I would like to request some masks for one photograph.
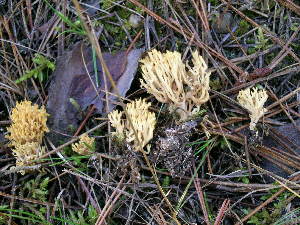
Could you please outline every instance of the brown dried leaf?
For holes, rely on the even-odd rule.
[[[75,128],[77,127],[78,119],[78,111],[74,105],[70,103],[70,98],[74,99],[80,106],[82,110],[93,104],[96,108],[98,113],[106,113],[106,104],[104,104],[105,96],[105,85],[103,73],[101,65],[97,59],[97,72],[100,84],[98,88],[96,88],[94,66],[91,48],[81,43],[76,43],[72,50],[67,52],[57,60],[56,70],[54,71],[53,78],[49,91],[49,97],[47,106],[47,110],[51,116],[49,122],[49,126],[54,130],[65,133],[69,133],[67,128],[71,125]],[[123,97],[129,89],[137,69],[139,59],[144,49],[131,50],[127,56],[125,51],[118,52],[114,55],[107,53],[103,53],[103,58],[106,63],[112,77],[119,89],[119,92]],[[112,105],[111,101],[116,99],[116,97],[109,95],[109,111],[113,109],[114,105]],[[112,86],[107,77],[106,79],[107,92],[112,92]]]
[[[279,154],[289,154],[287,159],[289,159],[289,156],[291,160],[296,161],[299,165],[300,161],[300,131],[293,124],[289,123],[278,127],[274,127],[269,130],[269,135],[264,137],[263,144],[268,147],[271,148]],[[265,169],[285,178],[289,175],[289,174],[277,165],[267,159],[263,158],[260,166]],[[270,155],[270,158],[280,164],[283,164],[275,157]],[[296,126],[300,126],[300,120],[296,120]],[[266,178],[268,181],[272,182],[272,179]],[[287,149],[289,149],[295,152],[293,153]],[[294,169],[293,167],[289,169]],[[288,167],[288,165],[284,165]]]

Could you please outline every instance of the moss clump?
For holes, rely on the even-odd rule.
[[[239,28],[237,29],[235,33],[236,33],[236,36],[240,36],[246,33],[250,30],[251,25],[245,20],[241,20],[239,24]]]

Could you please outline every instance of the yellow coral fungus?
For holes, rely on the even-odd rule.
[[[46,124],[47,118],[50,114],[47,114],[45,109],[43,106],[39,109],[37,104],[32,105],[31,101],[23,101],[16,104],[16,107],[12,111],[10,118],[12,123],[8,130],[10,134],[6,136],[12,143],[14,145],[19,144],[17,145],[24,144],[30,141],[30,143],[35,142],[41,143],[45,132],[50,132]]]
[[[88,155],[92,153],[94,149],[95,138],[89,137],[85,132],[84,134],[80,136],[79,141],[80,142],[72,144],[72,150],[76,152],[81,155]]]
[[[169,110],[171,111],[175,110],[180,116],[180,120],[184,121],[195,112],[196,107],[208,101],[209,97],[209,82],[210,72],[207,71],[207,66],[202,57],[201,57],[196,50],[192,55],[193,68],[184,64],[181,58],[181,54],[178,52],[172,52],[168,51],[164,54],[156,50],[149,52],[147,57],[141,60],[142,66],[141,66],[143,77],[141,81],[142,86],[160,102],[169,104]]]
[[[268,96],[265,90],[259,90],[256,88],[252,88],[250,91],[250,88],[246,88],[248,89],[242,90],[240,91],[237,97],[239,103],[250,112],[250,120],[251,118],[250,126],[250,130],[255,130],[255,126],[258,121],[264,114],[267,110],[263,107],[268,97]]]
[[[40,146],[41,145],[37,142],[28,142],[24,144],[16,144],[14,149],[12,149],[13,155],[15,156],[16,160],[16,166],[31,166],[35,165],[35,162],[32,162],[37,159],[44,154],[45,154],[45,148]],[[20,171],[19,171],[23,176],[27,170],[22,170]]]
[[[114,132],[112,132],[112,135],[117,138],[118,141],[123,141],[124,137],[124,124],[121,119],[123,113],[118,111],[119,110],[114,110],[114,111],[108,114],[108,118],[110,122],[112,127],[113,127],[117,130]]]
[[[126,128],[125,132],[126,140],[129,143],[133,143],[133,147],[135,151],[139,151],[139,149],[144,147],[153,137],[153,133],[155,126],[156,122],[156,118],[154,113],[153,113],[148,110],[151,105],[150,103],[146,103],[146,101],[140,99],[127,104],[126,106],[126,110],[130,119],[132,123],[132,127],[129,120],[127,117],[126,124]],[[136,131],[137,136],[138,140],[136,138],[134,131]]]
[[[113,134],[126,140],[126,142],[132,145],[134,151],[138,151],[142,148],[147,145],[147,144],[153,137],[153,132],[155,127],[156,121],[155,114],[149,111],[150,103],[146,103],[146,101],[139,99],[127,104],[126,109],[129,118],[126,118],[124,124],[121,120],[122,113],[115,110],[108,115],[109,121],[110,119],[111,125],[117,130]]]

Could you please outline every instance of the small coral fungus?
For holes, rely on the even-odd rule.
[[[248,89],[242,90],[240,91],[237,97],[238,102],[245,108],[250,112],[250,120],[251,118],[250,126],[250,130],[255,130],[255,127],[260,118],[262,117],[267,110],[263,107],[268,97],[268,96],[265,90],[259,90],[256,88],[252,88],[250,91],[250,88],[246,88]]]
[[[156,121],[155,114],[148,110],[151,104],[145,101],[140,99],[141,100],[136,100],[126,105],[126,109],[128,118],[123,122],[121,119],[123,112],[114,111],[109,114],[108,117],[111,124],[117,131],[112,134],[119,140],[123,138],[127,143],[132,145],[135,151],[139,151],[139,149],[144,147],[153,137],[153,132],[155,127]]]
[[[126,128],[125,133],[127,142],[129,143],[133,143],[133,148],[134,146],[135,151],[138,151],[140,147],[144,147],[153,137],[153,132],[155,127],[156,121],[155,114],[151,112],[148,110],[151,104],[150,103],[146,103],[145,100],[140,99],[133,102],[127,104],[126,108],[129,118],[127,118],[126,123]],[[138,140],[136,139],[134,130],[136,132]],[[131,125],[129,119],[131,120],[132,126]]]
[[[44,154],[45,154],[45,148],[40,146],[41,145],[37,142],[27,142],[29,143],[21,144],[16,144],[14,149],[12,150],[14,155],[16,159],[16,166],[31,166],[35,165],[35,164],[34,160],[38,159],[38,158]],[[27,171],[29,170],[27,169],[25,170],[18,171],[23,175],[24,175],[26,170]]]
[[[94,149],[95,138],[93,138],[89,137],[86,133],[82,135],[81,135],[79,139],[79,142],[77,143],[72,144],[72,150],[76,152],[81,155],[87,155],[92,153]]]
[[[14,143],[20,144],[24,144],[30,142],[36,142],[41,143],[45,132],[48,132],[49,130],[46,124],[47,119],[48,115],[44,107],[38,108],[38,105],[34,104],[34,105],[29,101],[23,101],[16,104],[16,107],[12,111],[10,118],[12,123],[8,130],[10,134],[6,136],[12,143],[14,146]]]
[[[31,101],[23,101],[16,104],[16,107],[12,111],[10,118],[11,118],[11,125],[8,129],[9,134],[5,136],[11,141],[11,146],[13,146],[13,153],[16,158],[16,166],[31,166],[36,164],[32,161],[37,159],[45,153],[45,149],[40,145],[45,132],[48,132],[49,130],[46,124],[48,115],[43,107],[39,108],[36,104],[32,105]],[[22,170],[21,173],[24,174],[26,170]]]
[[[121,118],[123,114],[124,113],[117,111],[119,110],[114,110],[114,111],[108,114],[108,118],[111,124],[111,126],[115,128],[117,130],[114,132],[112,132],[112,134],[117,140],[122,142],[125,137],[124,138],[124,133],[125,125]]]
[[[201,57],[196,50],[192,55],[193,68],[184,64],[181,58],[181,54],[178,52],[173,52],[167,51],[166,53],[162,53],[156,50],[152,50],[147,57],[141,60],[142,66],[141,66],[143,77],[141,81],[142,86],[160,102],[169,104],[169,111],[175,111],[179,114],[181,122],[182,121],[186,120],[196,112],[195,108],[209,100],[209,84],[210,72],[207,71],[207,66],[202,57]]]

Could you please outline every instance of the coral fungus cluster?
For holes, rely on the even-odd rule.
[[[121,119],[124,113],[125,112],[120,112],[116,110],[112,112],[108,115],[109,120],[111,124],[116,130],[113,134],[119,141],[126,140],[126,142],[132,146],[134,151],[138,151],[142,148],[146,146],[149,141],[153,138],[153,132],[155,127],[156,121],[155,114],[149,111],[150,103],[145,103],[147,101],[139,99],[127,104],[126,107],[127,116],[125,121]]]
[[[262,117],[267,110],[263,107],[268,97],[268,96],[265,90],[259,90],[256,88],[248,88],[240,91],[237,97],[239,103],[250,112],[250,117],[251,121],[250,124],[250,130],[255,130],[255,127],[260,118]]]
[[[35,165],[34,159],[35,160],[44,154],[45,154],[45,148],[41,146],[38,142],[28,142],[24,144],[17,144],[14,146],[13,153],[16,159],[16,166],[31,166]],[[20,173],[22,173],[24,176],[25,170],[21,170]]]
[[[12,122],[11,126],[7,129],[10,134],[6,136],[12,143],[16,142],[18,144],[24,144],[28,142],[36,142],[41,143],[45,132],[48,132],[49,130],[46,124],[48,115],[44,107],[39,109],[37,105],[25,100],[16,104],[16,107],[13,109],[10,117]]]
[[[80,136],[79,141],[80,142],[72,144],[72,150],[76,152],[81,155],[87,155],[92,153],[94,149],[95,138],[89,137],[85,132],[84,134]]]
[[[46,124],[48,115],[44,107],[39,108],[36,104],[32,105],[30,101],[25,100],[16,104],[16,107],[12,110],[10,118],[11,118],[11,125],[8,129],[9,134],[5,136],[10,140],[11,144],[14,148],[13,153],[16,158],[16,166],[27,166],[34,165],[33,161],[45,153],[44,147],[41,147],[42,140],[44,133],[49,131],[49,130]],[[24,169],[23,171],[19,171],[23,174],[25,173]]]
[[[163,103],[168,103],[170,111],[175,111],[179,114],[181,122],[187,119],[195,113],[195,109],[199,108],[200,105],[208,101],[209,97],[209,84],[210,72],[207,71],[207,66],[204,60],[196,51],[192,53],[193,68],[183,63],[180,52],[173,52],[167,51],[166,53],[162,53],[156,50],[152,50],[147,57],[141,60],[142,65],[141,67],[143,75],[143,80],[141,80],[142,86],[146,88],[147,92],[153,95],[159,101]]]

